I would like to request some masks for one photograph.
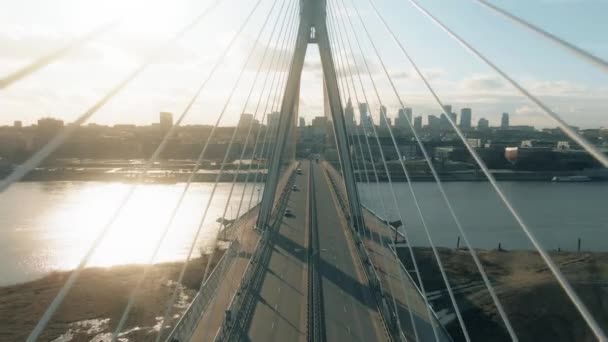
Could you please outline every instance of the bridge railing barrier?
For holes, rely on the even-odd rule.
[[[271,254],[268,252],[272,250],[270,240],[273,233],[273,229],[267,229],[262,231],[262,236],[255,247],[254,252],[247,265],[240,283],[239,290],[235,292],[226,311],[226,315],[220,328],[215,338],[216,341],[228,340],[244,314],[244,307],[246,300],[250,295],[253,288],[256,284],[255,280],[256,275],[263,274],[259,270],[260,265],[263,264],[265,259]],[[295,180],[297,163],[293,163],[288,170],[292,173],[285,179],[283,187],[278,188],[282,190],[275,204],[276,208],[274,212],[275,222],[280,218],[281,212],[287,197],[291,191],[290,184]],[[273,223],[271,227],[276,226]]]
[[[204,312],[213,298],[223,278],[228,267],[237,258],[239,243],[231,242],[226,251],[203,284],[200,290],[196,295],[166,340],[169,342],[181,342],[189,340],[197,326]],[[256,204],[239,217],[231,226],[224,229],[246,228],[239,226],[239,221],[244,218],[258,208],[260,204]],[[285,193],[287,183],[292,176],[282,178],[279,189]],[[288,166],[287,170],[293,174],[298,164],[294,162]],[[250,264],[255,255],[255,251],[247,266],[241,284],[245,283],[245,277]],[[261,237],[254,248],[256,252],[261,241],[265,240]],[[243,288],[242,284],[239,288]]]
[[[369,283],[370,288],[381,313],[382,320],[385,326],[387,337],[391,340],[400,340],[398,329],[398,318],[388,304],[387,297],[382,285],[381,279],[363,242],[355,228],[357,226],[351,220],[348,214],[348,207],[345,202],[346,195],[344,187],[339,185],[339,175],[335,169],[328,163],[324,161],[324,169],[332,186],[342,210],[345,214],[349,227],[350,235],[355,243],[359,257],[361,261]],[[364,226],[359,228],[365,229]]]
[[[213,298],[228,266],[236,259],[239,242],[232,242],[226,250],[209,276],[205,281],[202,287],[177,323],[167,339],[167,341],[187,341],[191,336],[203,313]]]
[[[421,290],[399,258],[394,244],[389,244],[388,249],[398,264],[398,266],[412,286],[421,298],[424,298]],[[391,319],[393,327],[396,328],[398,318],[388,304],[386,300],[391,295],[384,293],[382,295],[382,303],[384,308]],[[363,208],[379,221],[383,223],[387,223],[388,219],[381,216],[373,210],[363,204],[360,204]],[[326,164],[326,169],[331,176],[340,177],[338,171],[330,164]],[[393,234],[394,233],[398,235],[405,240],[406,236],[394,226],[389,223],[387,227],[391,229]],[[368,252],[357,233],[352,235],[357,241],[361,241],[361,246],[363,246],[364,254],[369,258]],[[431,315],[433,315],[435,322],[440,322],[439,318],[434,310],[430,308]],[[445,336],[449,336],[448,332],[442,324],[437,324],[443,331]],[[342,196],[345,196],[345,191],[344,186],[338,189],[342,192]],[[380,279],[377,274],[375,268],[372,267],[375,274],[376,279]],[[384,291],[381,288],[380,291]]]

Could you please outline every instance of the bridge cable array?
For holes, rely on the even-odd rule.
[[[210,14],[217,6],[222,1],[218,0],[213,0],[213,2],[201,12],[198,16],[169,39],[162,44],[156,49],[137,67],[123,79],[112,88],[86,111],[78,116],[78,118],[65,128],[32,156],[18,167],[0,182],[0,193],[3,192],[15,182],[18,181],[31,171],[40,165],[43,161],[66,141],[75,131],[79,127],[85,123],[98,111],[135,79],[147,69],[155,60],[158,56],[162,56],[175,42],[181,38]],[[163,141],[165,144],[170,136],[168,134]],[[173,134],[173,129],[168,132]]]
[[[379,184],[379,178],[369,140],[370,135],[374,133],[368,133],[365,124],[361,124],[367,148],[372,165],[373,173],[377,184],[378,196],[382,208],[386,213],[386,207],[384,199],[381,195]],[[348,78],[345,71],[348,71],[355,96],[356,103],[360,103],[353,77],[350,62],[346,56],[346,63],[340,57],[337,64],[343,72],[343,78]],[[399,318],[399,311],[398,311],[391,278],[389,276],[389,290],[392,298],[394,314]],[[406,289],[405,281],[402,277],[403,273],[399,272],[401,284],[404,289],[407,303],[409,307],[409,300],[408,291]],[[416,340],[418,340],[417,331],[412,311],[408,310],[413,330],[415,334]],[[337,42],[338,36],[342,42],[342,33],[338,25],[335,25],[334,31],[339,34],[335,36]],[[384,252],[381,252],[384,268],[388,270],[388,261]],[[358,134],[357,137],[360,150],[362,154],[362,162],[365,168],[365,159],[363,156],[363,150]],[[362,89],[363,95],[367,103],[367,96],[360,77],[359,78],[360,84]],[[341,52],[337,55],[342,57],[342,52],[348,56],[345,52],[345,49],[340,47],[334,50]],[[368,228],[368,239],[373,242],[373,237],[370,230]],[[383,245],[378,235],[376,235],[376,243],[382,246]],[[359,68],[356,61],[353,57],[353,62],[356,68]],[[432,315],[429,308],[427,311],[429,318],[433,316]],[[329,21],[330,27],[334,27],[333,21]],[[361,108],[359,105],[359,111],[362,117],[363,116]],[[366,168],[366,174],[368,183],[369,183],[369,179]],[[398,325],[401,325],[400,319],[398,319]],[[331,17],[336,18],[335,12]],[[332,13],[332,8],[330,5],[329,9]],[[388,248],[385,241],[384,247]],[[388,221],[384,223],[388,225]]]
[[[40,319],[28,337],[28,342],[37,340],[100,245],[148,172],[159,158],[169,141],[200,97],[258,8],[262,0],[257,0],[250,12],[170,130],[165,134],[160,143],[139,173],[137,180],[120,200],[118,206]],[[376,15],[423,82],[452,127],[482,171],[499,197],[547,265],[558,282],[598,339],[606,340],[605,333],[499,186],[488,168],[446,110],[440,98],[377,8],[373,0],[368,0]],[[157,57],[215,10],[221,1],[214,0],[201,13],[151,54],[137,67],[88,109],[0,183],[0,193],[38,166],[64,143],[73,133],[149,67]],[[238,76],[171,213],[136,284],[132,289],[127,303],[112,337],[113,342],[120,337],[139,290],[152,267],[191,185],[206,155],[207,149],[229,106],[276,6],[278,0],[273,0],[272,5]],[[369,104],[355,53],[348,32],[353,35],[361,56],[364,52],[344,0],[339,6],[328,1],[328,12],[334,13],[328,23],[334,33],[333,42],[335,65],[339,66],[341,92],[351,94],[351,86],[358,105],[359,100],[354,77],[355,73],[365,102]],[[413,6],[466,49],[489,66],[528,99],[534,103],[570,137],[605,167],[608,167],[608,157],[572,129],[560,116],[422,6],[415,0],[408,0]],[[407,181],[410,193],[435,258],[465,339],[470,340],[466,326],[413,186],[397,142],[383,108],[381,97],[367,61],[363,56],[363,63],[380,107],[379,122],[386,125]],[[473,259],[487,289],[512,340],[519,340],[477,254],[453,208],[431,159],[414,126],[408,118],[408,125],[428,165],[444,202]],[[13,84],[114,28],[119,21],[112,21],[70,42],[59,49],[0,79],[0,90]],[[178,280],[165,309],[156,341],[162,338],[164,328],[170,318],[184,275],[223,174],[239,129],[235,127],[196,231],[190,245],[188,255],[180,271]],[[257,158],[257,146],[262,142],[259,154],[267,163],[271,153],[270,144],[278,129],[269,124],[267,112],[268,104],[274,112],[286,80],[284,75],[275,83],[277,73],[289,68],[289,58],[273,75],[264,107],[261,124],[266,117],[267,127],[262,138],[260,127],[255,138],[251,159]],[[557,44],[604,71],[608,71],[608,62],[484,0],[474,1],[533,32]],[[380,192],[380,179],[369,139],[374,138],[380,152],[380,158],[389,183],[393,203],[400,220],[404,223],[388,165],[375,124],[371,123],[371,132],[367,132],[367,122],[360,122],[384,214],[388,215],[386,204]],[[269,69],[283,61],[288,39],[294,32],[294,23],[298,18],[297,1],[292,1],[283,15],[284,0],[276,15],[283,18],[276,43],[282,47],[271,55]],[[217,247],[223,223],[240,174],[241,162],[231,180],[228,198],[223,208],[220,225],[200,283],[199,293],[203,291]],[[401,109],[405,109],[404,103],[354,1],[352,6],[399,103]],[[411,242],[404,226],[403,232],[429,319],[433,316]],[[278,19],[272,29],[242,110],[247,109],[278,25]],[[267,72],[246,136],[245,145],[239,157],[243,160],[268,80]],[[258,171],[254,178],[247,209],[259,201]],[[252,170],[253,161],[249,166],[240,198],[236,218],[240,215]],[[363,144],[358,133],[356,139],[367,183],[371,184],[365,160]],[[395,315],[399,316],[395,295],[396,290],[389,274],[389,289]],[[412,311],[408,309],[415,338],[419,340]],[[403,272],[399,272],[401,284],[409,301]],[[239,232],[233,230],[229,239],[234,244],[239,238]],[[370,229],[364,229],[360,235],[373,241]],[[388,258],[382,251],[382,262],[388,273]],[[387,231],[400,231],[385,220]],[[342,35],[342,28],[348,44],[352,65]],[[436,326],[432,324],[435,340],[439,340]],[[397,264],[401,265],[395,249],[393,255]],[[237,244],[237,254],[245,242]],[[258,201],[252,200],[257,188]],[[378,244],[382,245],[381,238],[376,235]],[[386,249],[393,248],[384,240]],[[349,31],[343,16],[348,18]],[[398,321],[399,328],[403,334],[400,318]],[[364,117],[361,106],[358,111]]]
[[[126,195],[120,202],[118,209],[96,238],[93,244],[81,261],[78,267],[70,276],[41,319],[28,338],[28,340],[36,340],[71,288],[82,270],[98,246],[105,236],[107,232],[133,194],[136,187],[151,166],[161,153],[167,141],[174,131],[185,117],[209,80],[218,68],[223,58],[251,17],[254,11],[259,6],[260,0],[256,5],[237,34],[236,34],[221,58],[218,61],[205,81],[199,88],[196,94],[175,124],[165,136],[161,143],[147,163],[143,170],[139,175],[138,180],[129,190]],[[215,1],[211,6],[207,7],[207,9],[185,28],[180,31],[171,41],[182,35],[205,17],[215,8],[219,1]],[[148,66],[152,60],[149,60],[137,69],[137,72],[132,74],[131,77],[121,83],[125,85]],[[55,149],[70,135],[64,131],[58,135],[63,136],[63,140],[59,141],[51,150],[47,155]],[[49,144],[42,149],[48,151],[50,145],[57,141],[57,136]],[[16,180],[11,179],[3,184],[7,187]],[[106,97],[104,103],[117,93],[117,91]],[[78,120],[72,126],[78,126],[85,121]],[[89,110],[87,119],[95,112]],[[41,162],[44,158],[36,162]],[[96,107],[98,110],[101,106]],[[198,169],[197,165],[194,169]]]
[[[123,328],[131,308],[133,304],[139,288],[143,282],[150,268],[154,267],[153,263],[160,248],[167,235],[168,231],[173,224],[173,222],[189,188],[204,158],[204,154],[201,154],[191,172],[177,203],[173,209],[169,219],[164,228],[163,232],[157,241],[154,251],[144,269],[144,270],[130,296],[127,304],[116,329],[113,336],[114,341],[118,337]],[[254,46],[257,44],[262,32],[271,16],[270,13],[256,38]],[[244,106],[243,112],[245,111],[252,93],[250,90]],[[262,63],[255,74],[253,86],[256,84]],[[216,179],[215,187],[221,177],[223,169],[221,169]],[[235,174],[231,189],[231,191],[234,187],[234,183],[238,174],[238,169]],[[269,40],[273,37],[278,21],[275,24]],[[167,320],[164,320],[160,330],[159,335],[162,335],[162,328]],[[264,54],[261,60],[264,62],[267,49],[265,49]],[[230,152],[230,146],[225,153],[227,157]],[[210,204],[213,199],[213,195],[207,200]],[[275,0],[270,11],[271,13],[276,4]],[[225,205],[228,207],[230,200],[230,195]],[[249,133],[253,125],[253,120],[249,127]],[[226,213],[224,212],[222,218],[224,218]],[[282,13],[282,6],[279,12]],[[243,153],[247,150],[244,148]],[[170,308],[173,304],[169,304]]]
[[[586,307],[571,287],[559,269],[545,251],[506,197],[481,159],[470,145],[456,124],[446,113],[442,103],[418,67],[409,56],[383,19],[379,16],[395,40],[431,93],[454,129],[486,176],[502,201],[528,237],[560,284],[579,312],[597,337],[601,340],[605,339],[605,335]],[[546,112],[550,112],[550,117],[557,121],[561,128],[566,125],[556,114],[552,112],[543,104],[482,55],[469,44],[457,35],[421,6],[414,0],[409,0],[413,5],[471,52],[480,58],[506,79],[526,96],[538,105]],[[561,129],[568,135],[591,154],[596,159],[604,165],[605,156],[594,147],[585,143],[584,139],[577,134],[566,129]],[[517,338],[502,309],[501,316],[513,341]],[[385,74],[386,74],[396,95],[399,96],[389,74],[384,67]],[[501,312],[501,306],[492,290],[491,295]],[[482,272],[482,277],[487,286],[489,282]],[[399,98],[400,106],[404,108],[403,103]],[[371,1],[377,15],[377,10]],[[445,192],[440,190],[443,196]]]
[[[438,189],[451,216],[455,223],[459,233],[462,237],[470,253],[488,291],[509,334],[513,340],[517,340],[517,336],[491,283],[478,256],[460,222],[444,189],[439,176],[425,147],[410,120],[406,120],[411,131],[423,155],[437,185]],[[368,0],[374,11],[374,12],[394,39],[396,39],[394,34],[380,13],[372,0]],[[402,109],[406,108],[394,84],[383,63],[383,69],[399,102]],[[392,130],[390,130],[391,137],[396,147],[396,144]]]
[[[448,121],[478,164],[488,179],[498,195],[527,236],[541,256],[583,318],[599,340],[608,340],[605,334],[593,316],[556,265],[510,202],[481,158],[468,142],[460,129],[456,124],[452,118],[448,116]],[[522,87],[464,40],[457,35],[420,5],[414,0],[408,0],[413,5],[422,12],[451,36],[485,62],[508,81],[523,94],[538,105],[547,114],[557,122],[562,131],[579,144],[605,167],[608,167],[608,158],[576,133],[560,118],[546,106]],[[444,113],[446,113],[441,101],[420,70],[416,68],[417,72],[429,90]],[[409,61],[414,66],[413,60]]]
[[[486,0],[473,0],[481,5],[519,25],[558,45],[575,56],[578,57],[605,72],[608,72],[608,61],[596,56],[580,47],[577,46],[531,23],[493,4]]]
[[[335,55],[334,54],[337,76],[341,85],[342,93],[347,93],[349,100],[351,99],[350,86],[344,79],[346,78],[346,69],[342,54],[344,50],[337,48],[337,42],[335,42],[331,44],[332,39],[337,41],[337,36],[329,34],[330,43]],[[388,290],[392,299],[393,311],[398,318],[398,311],[395,296],[395,290],[393,285],[393,281],[389,276],[388,281],[389,288]],[[363,228],[363,232],[359,231],[361,238],[366,238],[372,241],[374,240],[370,230],[365,226],[363,217],[360,218],[359,226]],[[374,265],[373,260],[369,259],[374,269],[388,269],[386,255],[381,250],[382,259],[381,259],[383,267]],[[362,162],[365,168],[366,168],[364,161],[363,152],[359,136],[357,136],[359,149],[361,152]],[[329,20],[328,24],[329,32],[334,31],[333,22]],[[378,199],[384,208],[384,200],[378,192]],[[376,243],[382,245],[380,238],[377,234],[376,237]],[[355,157],[354,163],[356,168],[360,169],[358,162]],[[384,292],[382,282],[379,282],[380,292]],[[397,320],[399,330],[402,332],[400,320]],[[367,181],[369,184],[369,176],[366,172]],[[413,318],[410,311],[410,315],[413,324]],[[358,102],[358,98],[355,94],[356,101]],[[331,9],[327,11],[331,14]],[[340,100],[344,100],[343,96]],[[373,158],[370,153],[370,158]],[[367,237],[364,233],[367,232]],[[368,142],[368,149],[369,147],[369,140]]]

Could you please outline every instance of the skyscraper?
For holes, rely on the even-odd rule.
[[[267,115],[267,125],[270,132],[274,132],[278,126],[279,122],[280,114],[279,112],[273,112]]]
[[[303,128],[304,127],[306,126],[305,119],[304,117],[300,117],[299,120],[299,127]]]
[[[501,129],[508,129],[509,127],[509,114],[505,112],[506,113],[502,113],[501,122]]]
[[[370,132],[373,124],[373,122],[370,115],[369,114],[369,107],[367,103],[359,103],[360,119],[360,125],[365,128],[368,132]]]
[[[345,110],[344,108],[345,122],[346,128],[348,133],[352,134],[354,132],[355,124],[354,114],[354,110],[351,99],[349,98],[346,105]]]
[[[429,115],[428,118],[428,125],[429,129],[434,130],[436,130],[440,128],[440,120],[437,116],[433,115]]]
[[[461,110],[460,127],[466,129],[472,128],[471,127],[472,112],[470,108],[462,108]]]
[[[160,112],[160,119],[159,117],[160,128],[161,132],[168,132],[171,128],[173,125],[173,117],[172,113],[168,112]]]
[[[395,127],[398,127],[405,130],[410,128],[410,124],[408,124],[408,122],[412,123],[412,109],[410,108],[401,108],[403,109],[399,109],[397,117],[395,120]]]
[[[478,122],[478,129],[482,130],[489,129],[489,122],[488,120],[484,118],[480,118]]]
[[[417,132],[421,130],[422,128],[422,116],[416,116],[414,120],[414,128]]]
[[[254,118],[253,114],[243,113],[241,115],[237,126],[239,130],[248,130],[251,125],[253,124]]]
[[[359,103],[358,108],[359,106],[359,113],[360,117],[359,120],[359,124],[362,125],[367,121],[368,111],[368,107],[367,103]]]

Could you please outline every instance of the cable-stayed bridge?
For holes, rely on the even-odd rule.
[[[257,341],[341,341],[345,340],[438,341],[453,340],[433,309],[408,234],[407,218],[400,213],[398,222],[389,222],[362,205],[357,183],[378,184],[380,174],[389,179],[392,202],[381,206],[399,205],[382,147],[375,155],[371,146],[381,146],[375,122],[352,127],[345,118],[345,109],[352,100],[363,104],[395,97],[403,110],[405,104],[357,4],[351,0],[256,0],[230,41],[142,169],[139,182],[159,160],[167,144],[201,97],[205,97],[208,85],[253,17],[263,17],[254,45],[276,46],[275,52],[266,47],[258,65],[249,65],[255,50],[251,48],[204,145],[139,281],[132,289],[120,320],[112,323],[111,341],[121,340],[138,293],[158,253],[197,171],[207,156],[209,144],[226,113],[248,67],[257,70],[241,112],[254,105],[254,118],[268,122],[268,113],[279,112],[277,123],[255,133],[252,122],[245,129],[246,141],[254,141],[251,156],[243,149],[239,159],[265,158],[267,173],[262,181],[249,165],[244,188],[264,186],[259,204],[252,199],[255,191],[235,193],[238,172],[234,174],[228,196],[240,198],[235,221],[227,220],[228,200],[224,208],[216,240],[229,243],[217,264],[207,262],[198,293],[183,314],[172,322],[179,284],[163,310],[162,322],[153,340],[177,341],[246,340]],[[297,161],[295,157],[295,134],[302,75],[308,45],[317,44],[320,55],[326,100],[339,162],[335,166],[316,154]],[[510,201],[464,133],[448,113],[441,97],[372,0],[365,9],[375,15],[419,78],[497,194],[572,303],[595,338],[606,341],[605,328],[589,310]],[[212,0],[205,9],[87,109],[78,118],[0,182],[0,191],[6,190],[51,156],[68,138],[152,64],[168,48],[199,23],[214,15],[221,2]],[[552,109],[415,0],[407,0],[415,8],[527,98],[604,167],[608,167],[608,156],[577,133]],[[464,227],[454,210],[423,139],[409,118],[408,125],[449,211],[440,214],[451,216],[481,276],[481,285],[488,291],[506,336],[515,342],[520,339]],[[430,246],[461,334],[457,338],[469,341],[476,324],[465,320],[427,224],[407,167],[384,110],[380,110],[378,124],[386,126]],[[139,186],[137,181],[122,198],[117,211],[112,215],[30,333],[27,341],[38,341],[93,254]],[[8,88],[25,78],[35,77],[37,72],[113,28],[115,21],[87,33],[63,47],[0,79],[0,89]],[[481,6],[548,40],[604,72],[608,71],[606,61],[488,2],[476,0]],[[209,197],[202,209],[203,215],[176,283],[181,284],[187,267],[208,214],[239,130],[235,127]],[[361,41],[368,41],[392,92],[380,91],[367,60]],[[407,253],[413,269],[406,269],[398,254]],[[260,4],[270,2],[267,14],[262,12]],[[268,64],[282,73],[267,72]],[[254,89],[263,89],[255,99]],[[363,161],[371,161],[371,171]],[[215,248],[208,260],[214,260]],[[267,35],[267,42],[258,41]]]

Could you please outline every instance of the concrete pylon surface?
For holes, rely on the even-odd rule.
[[[301,75],[308,44],[318,44],[321,59],[325,85],[332,119],[334,135],[341,168],[346,187],[350,214],[350,221],[357,229],[359,224],[363,222],[362,212],[350,155],[350,149],[338,85],[337,77],[326,23],[326,0],[300,0],[300,20],[295,48],[282,101],[278,129],[275,136],[275,142],[270,161],[257,224],[258,227],[264,229],[269,221],[280,174],[281,160],[284,153],[289,134],[296,134],[289,128],[295,119],[296,112],[294,108],[298,101],[299,97]]]

